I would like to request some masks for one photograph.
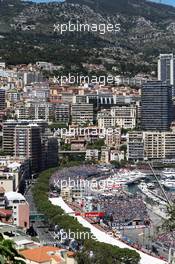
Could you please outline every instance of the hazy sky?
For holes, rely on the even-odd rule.
[[[165,3],[174,5],[175,7],[175,0],[164,0]]]
[[[175,7],[175,0],[162,0],[162,3],[171,4],[169,5],[174,5]],[[157,2],[160,0],[155,0],[156,3]],[[154,1],[154,0],[151,0],[153,1]]]

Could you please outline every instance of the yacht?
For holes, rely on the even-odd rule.
[[[146,174],[143,173],[137,170],[132,170],[134,171],[129,171],[127,177],[128,175],[128,184],[136,183],[137,182],[145,178],[146,178]]]
[[[149,198],[155,202],[157,202],[160,206],[160,204],[164,205],[165,203],[164,199],[154,192],[150,190],[149,189],[146,183],[142,182],[138,185],[138,187],[143,194],[145,196]]]
[[[151,190],[155,188],[155,184],[153,183],[147,183],[147,185],[148,189],[152,189]]]
[[[162,175],[167,178],[174,177],[175,177],[175,169],[171,168],[166,168],[162,171]]]
[[[122,177],[119,175],[114,174],[116,175],[112,177],[110,177],[106,180],[106,184],[109,186],[107,186],[110,190],[110,188],[125,187],[126,187],[127,183],[128,183],[128,179],[126,177]]]
[[[141,172],[136,170],[132,171],[124,169],[120,169],[119,171],[115,173],[111,176],[106,179],[105,181],[107,185],[104,189],[106,188],[106,187],[110,189],[125,188],[129,185],[133,183],[135,183],[146,177],[146,174],[145,174]]]
[[[174,190],[175,192],[175,180],[162,180],[161,183],[164,187],[170,190]]]

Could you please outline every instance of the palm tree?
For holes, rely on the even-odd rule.
[[[0,235],[0,264],[25,264],[27,263],[23,260],[24,258],[24,257],[18,253],[19,252],[15,249],[15,245],[14,242],[8,239],[4,239],[1,233]]]

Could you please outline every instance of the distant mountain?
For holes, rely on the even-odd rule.
[[[105,69],[110,71],[114,68],[117,73],[121,72],[126,73],[127,71],[133,75],[140,71],[150,72],[155,68],[156,57],[161,52],[175,52],[175,8],[170,6],[149,2],[142,0],[68,0],[64,3],[58,3],[38,4],[30,2],[24,2],[17,0],[4,0],[0,5],[0,57],[10,63],[22,63],[33,62],[37,60],[46,60],[65,65],[67,70],[84,71],[84,63],[91,62],[97,64],[103,64]],[[69,19],[72,23],[97,24],[121,24],[121,31],[117,33],[100,34],[95,32],[66,32],[62,34],[54,32],[54,24],[68,23]]]
[[[160,20],[161,17],[164,18],[174,17],[175,13],[175,8],[171,6],[156,3],[147,1],[148,0],[109,0],[111,1],[105,0],[66,0],[67,3],[70,3],[82,5],[86,5],[93,9],[95,9],[101,12],[106,12],[111,14],[120,13],[127,15],[134,15],[138,16],[139,15],[143,16],[147,16],[151,19],[156,19]]]

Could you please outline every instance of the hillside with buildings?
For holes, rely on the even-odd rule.
[[[165,53],[174,51],[175,18],[175,8],[169,6],[141,1],[131,0],[113,1],[99,0],[97,3],[93,1],[68,1],[61,3],[35,4],[36,3],[7,0],[0,3],[0,57],[10,64],[35,62],[37,60],[47,60],[57,64],[64,64],[69,70],[77,69],[81,72],[86,72],[89,70],[83,64],[96,64],[108,71],[113,72],[134,75],[139,72],[150,72],[156,69],[155,58],[160,53]],[[99,32],[65,32],[61,33],[55,30],[54,25],[68,23],[68,21],[76,24],[78,22],[84,24],[93,23],[98,24],[120,24],[120,32],[106,32],[102,34]]]

